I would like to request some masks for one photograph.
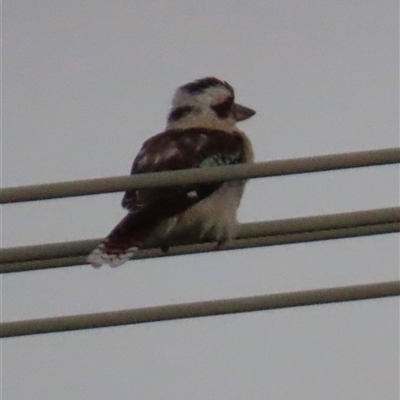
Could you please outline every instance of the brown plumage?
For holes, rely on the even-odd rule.
[[[131,190],[125,193],[122,204],[129,212],[87,259],[94,267],[106,263],[115,266],[127,261],[138,248],[155,246],[165,248],[171,245],[206,240],[221,242],[228,241],[234,237],[234,228],[236,224],[236,213],[244,188],[244,181],[187,185],[174,187]],[[234,92],[230,85],[215,78],[205,78],[185,85],[177,90],[169,117],[166,131],[152,137],[145,142],[135,159],[131,170],[131,174],[235,164],[253,161],[253,155],[250,142],[245,135],[235,127],[236,121],[249,118],[255,112],[234,103]]]

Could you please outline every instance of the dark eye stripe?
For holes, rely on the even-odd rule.
[[[211,106],[211,107],[216,114],[219,118],[227,118],[230,114],[233,102],[233,99],[231,96],[221,103]]]
[[[169,122],[176,121],[184,117],[188,114],[192,112],[193,108],[192,106],[182,106],[184,107],[180,107],[170,112],[168,119]]]

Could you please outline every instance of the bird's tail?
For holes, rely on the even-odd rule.
[[[157,192],[153,194],[154,199],[146,204],[128,213],[118,224],[101,244],[88,256],[87,261],[95,267],[99,267],[103,264],[108,264],[112,266],[118,266],[129,260],[136,251],[143,247],[144,242],[151,234],[156,226],[163,220],[181,213],[192,205],[192,199],[187,194],[188,189],[185,187],[180,187],[167,190],[163,189],[163,195],[157,195]]]
[[[133,213],[129,213],[120,221],[112,231],[89,255],[87,259],[88,263],[97,268],[104,264],[108,264],[113,267],[121,265],[130,259],[143,245],[147,232],[147,230],[137,225],[137,216]]]

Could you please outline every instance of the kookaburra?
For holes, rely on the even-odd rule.
[[[117,266],[129,260],[139,248],[158,247],[164,250],[173,245],[201,242],[215,242],[219,245],[231,241],[235,236],[237,210],[244,191],[245,180],[220,183],[195,184],[174,187],[127,190],[121,203],[129,212],[95,250],[88,256],[88,262],[96,267],[106,264]],[[253,110],[235,103],[234,89],[229,84],[214,77],[208,77],[185,84],[177,89],[174,96],[165,131],[146,140],[133,163],[131,174],[248,163],[253,161],[252,145],[246,135],[236,127],[236,123],[249,118],[255,114]]]

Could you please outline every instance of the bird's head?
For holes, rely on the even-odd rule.
[[[207,77],[185,84],[177,89],[172,101],[172,107],[168,117],[167,125],[167,129],[182,129],[196,127],[200,127],[230,131],[234,130],[236,122],[247,119],[254,115],[255,111],[251,109],[235,103],[235,96],[234,91],[231,85],[214,77]]]

